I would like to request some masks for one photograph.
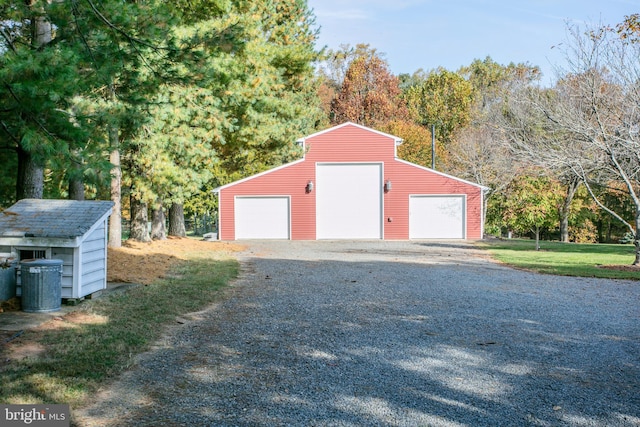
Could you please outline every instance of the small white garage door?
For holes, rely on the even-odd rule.
[[[409,201],[410,229],[409,235],[411,239],[465,239],[465,220],[466,216],[465,201],[465,197],[457,195],[447,196],[426,196],[411,196]]]
[[[289,197],[280,197],[237,197],[235,200],[235,231],[236,239],[290,239],[290,218]]]
[[[316,168],[316,239],[382,239],[382,164],[345,164],[318,164]]]

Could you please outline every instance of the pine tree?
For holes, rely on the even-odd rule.
[[[132,141],[136,154],[125,171],[125,184],[131,186],[134,196],[151,205],[159,200],[166,206],[171,206],[169,234],[182,233],[184,222],[182,205],[192,197],[201,197],[205,188],[219,185],[235,178],[248,175],[289,160],[299,153],[294,141],[313,130],[322,115],[315,97],[316,89],[312,65],[317,56],[314,47],[315,36],[312,17],[304,1],[289,1],[239,2],[220,3],[201,1],[187,5],[179,3],[175,6],[183,24],[173,30],[183,49],[180,67],[176,67],[174,78],[161,86],[149,111],[149,120],[142,133]],[[200,203],[188,203],[193,207]]]
[[[117,116],[125,110],[117,105],[126,93],[127,102],[143,99],[146,90],[154,87],[147,76],[153,76],[160,67],[154,67],[167,52],[166,28],[170,21],[163,9],[163,3],[152,1],[124,2],[111,0],[95,3],[90,0],[78,2],[32,0],[24,3],[16,2],[4,6],[0,30],[3,42],[0,47],[0,121],[3,141],[18,153],[19,164],[16,184],[18,197],[42,197],[44,193],[42,175],[45,167],[53,169],[55,174],[61,170],[67,171],[64,178],[80,187],[86,171],[93,171],[96,178],[108,165],[104,158],[106,128],[121,121]]]

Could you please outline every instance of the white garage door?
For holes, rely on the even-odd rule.
[[[355,239],[382,238],[382,164],[318,164],[316,170],[316,238],[321,239]]]
[[[465,238],[465,200],[464,196],[459,196],[411,196],[409,201],[410,229],[409,236],[413,239],[461,239]]]
[[[289,239],[290,235],[290,219],[289,197],[237,197],[235,200],[235,223],[236,239]]]

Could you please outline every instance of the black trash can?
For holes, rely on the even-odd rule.
[[[0,301],[6,301],[16,296],[16,279],[17,261],[13,259],[0,259]]]
[[[22,310],[26,312],[48,312],[60,310],[61,306],[62,269],[63,261],[55,259],[38,259],[36,260],[21,261],[21,285],[22,291],[21,300]]]

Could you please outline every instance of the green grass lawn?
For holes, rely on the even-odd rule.
[[[104,382],[135,364],[135,356],[148,349],[160,336],[167,326],[176,322],[176,317],[203,308],[217,299],[221,288],[238,275],[238,262],[231,257],[198,253],[176,267],[170,276],[147,286],[138,286],[121,293],[115,293],[85,302],[78,309],[94,321],[77,324],[60,321],[67,326],[45,331],[26,331],[19,339],[32,342],[42,348],[44,352],[0,366],[0,403],[69,403],[73,407],[82,406]],[[497,259],[512,266],[551,274],[640,280],[640,271],[621,271],[602,269],[598,265],[630,265],[635,257],[633,245],[565,244],[554,242],[541,242],[542,251],[535,251],[535,242],[524,240],[496,240],[477,243]]]
[[[73,408],[85,403],[104,382],[135,364],[135,356],[149,349],[169,325],[176,324],[176,317],[201,309],[219,298],[221,288],[238,275],[239,263],[229,256],[212,252],[195,254],[172,270],[170,277],[159,280],[150,285],[140,285],[122,292],[114,292],[82,303],[75,314],[84,316],[91,321],[75,323],[60,319],[58,328],[42,331],[26,330],[19,340],[29,342],[43,350],[28,357],[14,360],[4,366],[0,362],[0,403],[68,403]]]
[[[583,244],[552,242],[544,241],[540,242],[541,250],[535,251],[535,241],[531,240],[510,239],[508,240],[491,240],[483,241],[477,244],[488,250],[494,258],[513,267],[526,269],[542,273],[570,276],[628,279],[640,280],[640,269],[636,271],[624,271],[601,268],[608,265],[630,266],[634,259],[634,246],[618,244]]]

